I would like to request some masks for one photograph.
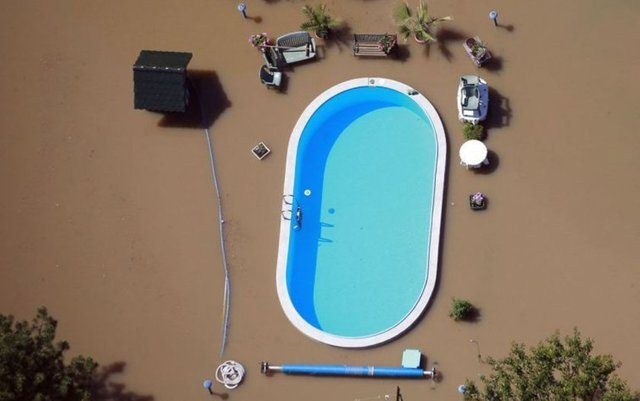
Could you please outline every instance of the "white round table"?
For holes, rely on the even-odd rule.
[[[484,143],[478,140],[468,140],[461,146],[459,152],[460,160],[460,164],[468,168],[477,168],[484,164],[488,164],[487,156],[488,152],[487,148]]]

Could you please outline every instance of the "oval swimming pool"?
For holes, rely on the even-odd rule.
[[[303,112],[292,132],[287,155],[276,280],[279,299],[289,320],[307,336],[328,344],[345,347],[365,347],[388,341],[408,329],[422,313],[432,294],[436,279],[446,153],[446,142],[442,125],[436,111],[426,98],[405,84],[384,78],[360,78],[338,84],[318,96]]]

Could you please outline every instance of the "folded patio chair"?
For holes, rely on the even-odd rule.
[[[276,49],[275,47],[269,46],[261,49],[263,56],[264,61],[266,66],[270,69],[276,71],[281,70],[286,63],[280,53]]]

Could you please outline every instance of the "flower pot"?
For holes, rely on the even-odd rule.
[[[469,204],[471,209],[474,210],[482,210],[486,208],[486,197],[483,197],[479,200],[474,199],[474,195],[472,194],[473,195],[469,195]]]
[[[327,39],[329,35],[329,31],[327,30],[317,30],[319,31],[315,31],[314,34],[317,38],[323,39]]]

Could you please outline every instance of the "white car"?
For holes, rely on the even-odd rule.
[[[465,75],[460,78],[457,97],[458,109],[458,117],[461,122],[468,122],[475,125],[486,118],[488,110],[489,98],[489,89],[486,81],[475,75]]]

